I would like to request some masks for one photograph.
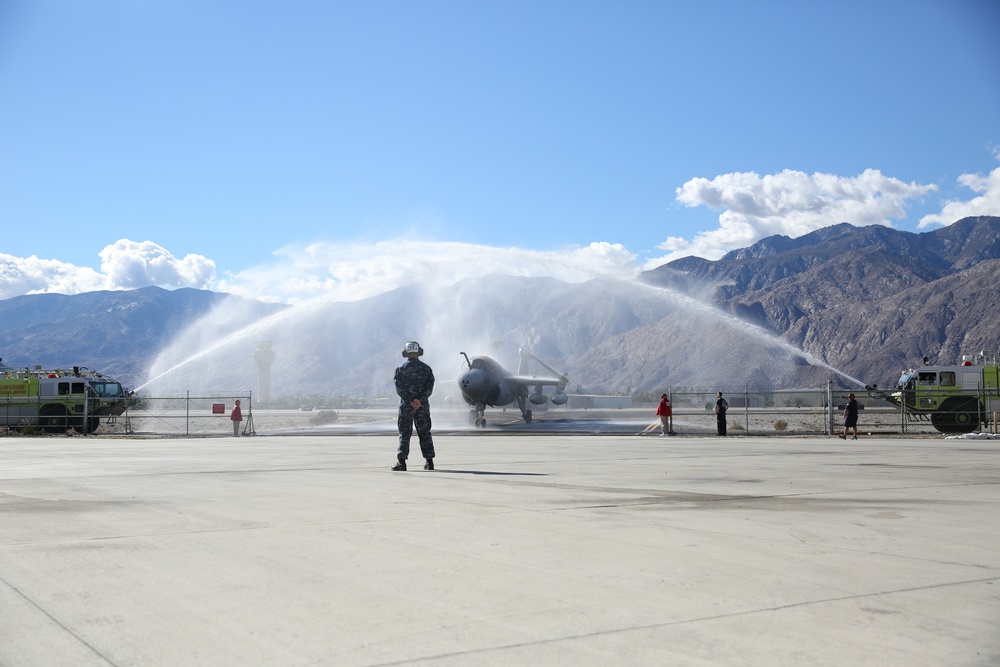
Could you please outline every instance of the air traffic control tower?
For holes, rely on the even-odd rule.
[[[257,367],[258,375],[258,399],[261,404],[266,405],[270,402],[270,389],[271,367],[275,357],[271,341],[259,341],[254,356]]]

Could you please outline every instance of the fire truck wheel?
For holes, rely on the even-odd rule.
[[[46,432],[53,433],[65,432],[68,427],[68,414],[65,406],[61,405],[54,405],[50,404],[41,407],[39,412],[38,423]]]
[[[956,396],[948,399],[943,402],[940,410],[932,415],[932,423],[939,432],[961,434],[973,432],[979,427],[978,401],[975,397],[963,396]]]

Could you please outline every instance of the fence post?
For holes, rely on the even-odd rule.
[[[749,425],[749,386],[745,384],[744,397],[745,423],[746,427],[746,434],[749,435],[750,434]]]
[[[900,394],[899,408],[900,420],[901,434],[906,436],[906,418],[905,395],[905,390],[902,390]]]
[[[826,435],[833,435],[834,418],[833,397],[833,381],[828,379],[826,391],[828,417],[826,427]]]
[[[125,398],[126,398],[124,414],[124,430],[127,435],[135,434],[131,427],[131,425],[129,413],[129,409],[131,401],[131,396],[127,394]]]
[[[987,415],[988,396],[982,381],[980,379],[977,400],[977,416],[979,423],[979,432],[989,432],[986,427]]]
[[[249,390],[247,399],[248,403],[248,413],[246,423],[242,434],[252,436],[256,435],[253,420],[252,403],[253,405],[252,390]]]
[[[190,390],[186,390],[186,403],[185,401],[186,413],[185,425],[186,431],[186,436],[190,435],[189,427],[190,429]]]
[[[673,388],[667,388],[668,400],[671,406],[671,413],[668,419],[668,434],[672,436],[675,434],[673,426],[673,422],[674,398]]]
[[[89,386],[85,389],[84,396],[84,401],[83,422],[82,427],[84,436],[90,434],[90,415],[91,397],[88,391],[92,391]]]

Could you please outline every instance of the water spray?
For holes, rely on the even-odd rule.
[[[773,334],[758,326],[740,319],[713,306],[705,304],[684,294],[668,288],[647,284],[636,278],[630,283],[663,295],[681,304],[686,307],[690,307],[715,318],[727,325],[740,329],[768,343],[791,353],[805,360],[812,365],[823,367],[855,384],[860,388],[865,386],[864,382],[838,369],[809,353],[804,351],[785,340]]]

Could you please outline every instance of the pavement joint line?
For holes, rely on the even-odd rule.
[[[583,633],[490,647],[410,658],[406,660],[371,664],[367,667],[392,667],[398,665],[407,665],[452,658],[556,643],[625,633],[736,618],[805,607],[862,599],[875,598],[942,588],[995,582],[1000,581],[1000,576],[979,579],[945,582],[923,586],[802,601],[787,604],[740,611],[717,615],[684,619],[604,630],[597,632]]]
[[[52,622],[102,660],[113,667],[118,667],[116,663],[110,659],[94,646],[59,620],[43,607],[27,596],[22,591],[5,579],[0,576],[0,581],[29,605],[37,610]]]

